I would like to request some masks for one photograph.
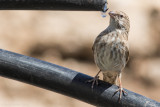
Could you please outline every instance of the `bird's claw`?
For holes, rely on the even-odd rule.
[[[98,85],[98,82],[99,76],[95,76],[93,79],[86,81],[88,82],[92,82],[92,85],[91,87],[93,90],[94,84]]]
[[[124,96],[129,95],[128,94],[125,90],[124,91],[122,87],[120,87],[115,91],[113,96],[118,92],[119,92],[119,96],[118,101],[119,103],[122,97],[122,92]],[[126,94],[127,95],[125,95],[125,94]]]

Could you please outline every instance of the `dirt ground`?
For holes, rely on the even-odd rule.
[[[101,18],[101,12],[96,12],[92,11],[88,12],[76,11],[0,11],[0,48],[14,52],[37,58],[75,70],[89,75],[93,76],[97,73],[98,69],[94,63],[93,58],[92,52],[91,48],[94,40],[98,34],[108,26],[109,16],[105,18]],[[135,0],[108,0],[109,3],[108,6],[111,10],[119,10],[123,11],[128,14],[131,24],[129,39],[130,49],[130,58],[129,62],[122,75],[122,80],[124,88],[130,90],[148,97],[160,102],[160,59],[160,1],[142,0],[141,1]],[[33,86],[24,83],[1,77],[0,78],[0,107],[94,107],[91,105],[72,98],[53,92]]]

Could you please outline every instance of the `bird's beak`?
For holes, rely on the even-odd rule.
[[[110,17],[113,17],[117,14],[115,12],[111,11],[109,13]]]

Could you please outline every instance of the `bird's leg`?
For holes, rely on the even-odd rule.
[[[91,88],[93,89],[95,82],[97,86],[98,84],[98,82],[99,76],[98,76],[101,71],[102,70],[100,70],[93,79],[86,81],[88,82],[92,82],[92,84]]]
[[[121,74],[119,74],[118,77],[119,84],[119,88],[115,91],[114,96],[118,91],[119,93],[119,97],[118,101],[120,101],[122,97],[122,92],[124,96],[125,94],[128,95],[128,93],[127,92],[123,90],[122,85],[121,78]]]

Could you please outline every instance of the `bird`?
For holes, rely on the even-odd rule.
[[[124,69],[129,59],[129,49],[128,38],[129,34],[130,24],[129,18],[127,14],[121,11],[111,11],[107,14],[109,14],[110,18],[109,26],[97,36],[92,47],[95,64],[97,65],[100,70],[92,80],[89,80],[89,82],[92,82],[92,87],[91,85],[92,89],[95,83],[96,84],[98,85],[99,73],[102,72],[103,76],[103,81],[107,82],[111,84],[116,84],[117,86],[117,81],[119,82],[118,86],[118,90],[115,91],[115,93],[119,92],[119,100],[121,100],[122,94],[122,93],[126,93],[127,95],[127,92],[123,90],[121,79],[123,69]]]

